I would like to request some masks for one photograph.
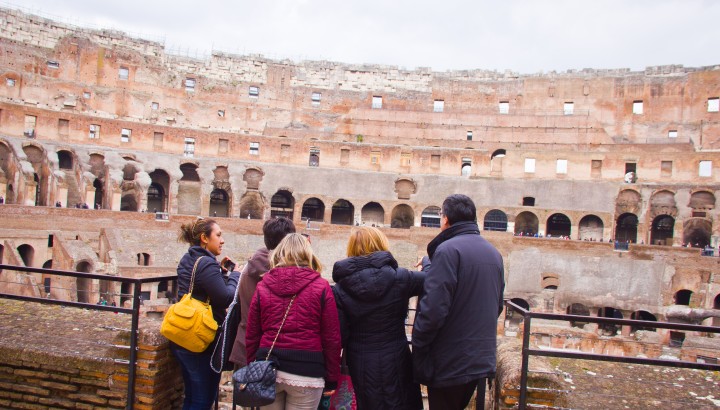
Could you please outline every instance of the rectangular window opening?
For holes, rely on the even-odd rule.
[[[50,60],[52,61],[47,61],[47,64],[48,68],[55,69],[59,69],[60,65],[60,63],[56,61],[54,61]]]
[[[159,108],[159,103],[157,102],[152,102],[151,105],[151,109],[154,110],[158,110]]]
[[[509,114],[509,101],[500,101],[499,104],[499,113],[502,114]]]
[[[401,166],[406,167],[410,166],[411,160],[411,154],[409,153],[401,153],[401,157],[400,164]]]
[[[7,78],[6,81],[6,85],[9,87],[13,87],[15,86],[16,80],[12,78]]]
[[[707,111],[710,112],[720,112],[720,98],[716,97],[712,97],[714,98],[709,98],[707,104]]]
[[[120,67],[118,73],[118,78],[121,80],[128,80],[129,76],[129,69],[125,67]]]
[[[466,136],[466,140],[468,141],[472,141],[473,139],[473,132],[471,131],[467,131]]]
[[[249,97],[252,98],[258,98],[259,96],[259,91],[260,91],[259,87],[255,86],[250,86],[249,89]]]
[[[559,174],[567,174],[567,165],[568,163],[566,159],[559,159],[557,160],[556,169],[556,173]]]
[[[223,110],[218,110],[217,113],[218,117],[223,118],[225,117],[225,111]]]
[[[193,78],[186,78],[185,81],[185,90],[189,92],[191,92],[195,90],[196,80]]]
[[[341,149],[341,154],[340,159],[341,163],[345,164],[349,162],[350,149]]]
[[[700,161],[699,166],[699,176],[702,177],[708,177],[712,176],[712,161],[704,160],[705,161]]]
[[[189,137],[184,139],[184,157],[190,157],[190,158],[194,157],[195,145],[195,138],[189,138]]]
[[[525,173],[535,173],[535,158],[526,158],[525,161],[525,165],[524,169]]]
[[[259,155],[259,142],[250,142],[249,154],[252,155]]]
[[[281,157],[289,157],[290,155],[290,150],[291,146],[288,144],[281,144]]]
[[[94,124],[90,124],[89,127],[89,139],[99,139],[100,137],[100,129],[101,129],[100,125]]]
[[[668,132],[668,138],[677,138],[678,134],[678,131],[676,130],[671,130],[669,131]]]
[[[371,164],[379,164],[380,161],[379,160],[381,154],[380,151],[372,151],[370,155],[370,160]]]
[[[130,142],[131,138],[131,133],[132,133],[131,129],[122,128],[121,131],[121,142],[128,143],[126,142]]]
[[[431,166],[434,168],[436,168],[440,166],[440,160],[441,156],[438,154],[432,154],[431,157]]]
[[[374,109],[381,109],[383,104],[383,100],[382,96],[373,96],[372,99],[372,104],[371,108]]]
[[[91,93],[89,92],[83,92],[83,98],[86,99],[90,99],[91,97]]]
[[[313,107],[314,106],[319,106],[321,101],[321,93],[317,92],[313,92],[311,98]]]
[[[443,112],[444,110],[444,100],[434,100],[433,108],[433,112]]]
[[[666,177],[671,177],[672,175],[673,162],[671,161],[661,161],[661,176]]]
[[[573,115],[574,109],[574,103],[572,102],[565,102],[563,108],[564,115]]]
[[[36,125],[37,117],[35,116],[27,115],[25,116],[24,127],[24,136],[30,138],[35,138],[36,134]]]
[[[602,160],[591,160],[591,176],[594,177],[601,177],[602,169]]]
[[[637,100],[633,102],[633,114],[638,115],[642,115],[643,113],[644,108],[643,107],[643,101],[641,100]]]

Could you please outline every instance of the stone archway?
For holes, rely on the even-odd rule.
[[[155,212],[168,212],[168,194],[170,187],[170,178],[167,172],[161,169],[156,169],[148,175],[152,181],[147,191],[147,210]]]
[[[580,220],[579,227],[579,239],[582,240],[603,241],[603,233],[604,225],[602,221],[598,216],[594,215],[586,215]]]
[[[508,219],[506,214],[502,211],[497,209],[493,209],[486,214],[484,218],[483,226],[483,230],[490,231],[497,231],[506,232],[508,225]]]
[[[710,220],[703,218],[691,218],[683,222],[683,243],[698,248],[704,248],[711,244],[712,224]]]
[[[528,211],[524,211],[517,215],[515,219],[515,228],[514,232],[517,236],[521,234],[524,236],[533,236],[538,233],[539,223],[537,216],[533,213]]]
[[[651,239],[651,243],[655,245],[662,245],[671,246],[673,238],[674,232],[675,219],[668,215],[659,215],[652,221]]]
[[[393,208],[391,215],[391,228],[403,228],[407,229],[414,226],[414,213],[412,209],[409,205],[404,204],[400,204]]]
[[[573,303],[567,307],[566,313],[569,315],[584,316],[590,316],[590,311],[588,307],[580,303]],[[577,321],[570,321],[571,326],[576,327],[582,328],[582,327],[589,322]]]
[[[209,216],[214,217],[229,217],[229,195],[225,190],[216,188],[210,193],[209,212]]]
[[[307,199],[303,204],[301,214],[301,219],[305,221],[320,222],[321,224],[324,220],[325,206],[322,200],[314,197]]]
[[[657,317],[649,312],[643,310],[639,310],[632,313],[630,317],[631,320],[654,321],[657,321]],[[656,331],[656,328],[652,327],[647,327],[636,325],[631,325],[631,333],[634,333],[639,330],[650,331]]]
[[[621,311],[615,308],[611,307],[603,307],[598,310],[597,317],[604,317],[608,318],[623,319],[623,315]],[[599,328],[603,331],[605,335],[609,336],[613,336],[617,334],[621,327],[622,326],[615,324],[611,324],[603,323],[599,324]]]
[[[17,250],[25,266],[29,267],[33,266],[34,262],[34,258],[35,252],[34,248],[28,244],[23,244],[19,246],[18,245]]]
[[[637,238],[638,218],[635,214],[628,213],[618,216],[615,232],[615,240],[619,242],[626,243],[637,243]]]
[[[361,218],[362,222],[366,225],[375,226],[383,226],[384,222],[385,212],[383,208],[379,203],[375,202],[370,202],[361,208]]]
[[[346,225],[354,225],[354,206],[349,201],[342,199],[338,199],[333,205],[331,213],[331,224]]]
[[[283,216],[293,220],[294,208],[295,200],[290,191],[289,190],[281,189],[276,192],[271,199],[271,218]]]
[[[76,280],[76,291],[77,301],[81,303],[91,303],[92,286],[92,282],[90,278],[77,277]],[[82,261],[77,264],[75,270],[77,272],[89,273],[92,272],[92,266],[89,262],[85,261]]]
[[[565,215],[561,213],[555,213],[550,216],[547,220],[546,225],[546,236],[550,236],[555,237],[564,236],[569,237],[571,234],[571,222],[569,218]]]

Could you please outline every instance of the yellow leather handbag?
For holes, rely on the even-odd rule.
[[[196,261],[193,268],[188,292],[176,303],[171,306],[165,315],[161,326],[160,333],[169,340],[190,351],[197,353],[205,351],[210,344],[214,340],[218,325],[213,316],[211,307],[209,303],[198,300],[191,297],[198,263],[204,257],[199,257]]]

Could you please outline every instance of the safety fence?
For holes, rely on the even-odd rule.
[[[624,356],[595,353],[593,348],[590,353],[576,349],[570,349],[546,347],[542,348],[531,344],[531,336],[539,336],[532,329],[533,319],[543,319],[542,325],[546,326],[553,321],[561,321],[573,323],[597,323],[599,327],[616,326],[626,326],[636,329],[666,329],[672,332],[697,332],[708,335],[720,334],[720,327],[638,320],[621,319],[575,315],[532,312],[507,299],[505,303],[508,312],[515,312],[522,316],[522,367],[520,379],[518,409],[528,409],[528,395],[530,390],[543,390],[528,387],[530,356],[590,361],[623,363],[635,366],[646,365],[655,368],[654,373],[666,373],[670,369],[690,369],[720,371],[717,359],[704,360],[699,356],[695,362],[659,355],[659,358],[649,358],[642,354],[635,356]],[[698,402],[686,402],[677,397],[670,399],[663,399],[653,395],[652,391],[646,392],[636,392],[636,397],[623,396],[618,391],[603,395],[605,401],[609,399],[628,402],[638,399],[637,395],[647,395],[639,398],[652,401],[643,408],[698,408]],[[632,377],[620,377],[613,379],[616,386],[635,381]],[[706,382],[710,389],[718,389],[717,372]],[[708,395],[708,408],[720,404],[712,395]],[[541,406],[544,408],[564,409],[568,407]],[[569,374],[558,372],[560,377],[567,379]],[[657,382],[659,387],[666,386],[668,382]],[[600,394],[597,392],[584,393],[589,396]],[[595,375],[592,371],[585,369],[586,374]],[[675,382],[668,385],[678,387],[679,383]],[[572,389],[561,393],[573,394]],[[609,403],[605,402],[606,409],[612,407]],[[674,344],[671,336],[670,348]],[[692,396],[696,393],[685,391]],[[592,397],[587,399],[588,403],[592,401]],[[657,346],[661,352],[663,346]],[[593,385],[593,390],[600,387]],[[707,399],[704,397],[695,397],[699,399]],[[539,406],[531,405],[531,409]],[[640,408],[631,406],[626,408]]]
[[[0,280],[2,289],[7,289],[14,286],[26,290],[17,294],[0,292],[0,298],[11,299],[34,303],[47,304],[98,311],[113,312],[120,314],[126,314],[131,316],[131,325],[129,331],[129,346],[113,345],[115,347],[129,350],[129,359],[111,358],[116,363],[127,364],[128,378],[126,409],[132,409],[135,404],[135,390],[138,355],[138,341],[142,284],[168,281],[176,284],[177,274],[148,278],[128,278],[98,274],[10,265],[0,264]],[[87,302],[62,300],[51,298],[42,285],[42,279],[49,276],[68,277],[73,278],[77,281],[102,281],[108,283],[119,283],[121,289],[131,289],[130,293],[126,294],[109,291],[103,295],[109,296],[109,300],[90,301],[87,295],[81,292],[98,293],[87,290],[75,289],[78,294],[78,298]],[[117,297],[131,307],[115,306],[111,301]],[[33,280],[27,280],[29,276],[34,276]]]

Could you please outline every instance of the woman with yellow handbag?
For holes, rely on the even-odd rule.
[[[178,278],[178,298],[188,293],[195,300],[208,303],[215,321],[215,331],[218,323],[223,323],[226,310],[232,301],[239,278],[239,272],[234,271],[235,264],[227,257],[222,259],[222,263],[218,263],[216,257],[221,254],[224,241],[220,227],[214,220],[200,218],[194,222],[182,225],[179,240],[190,244],[188,251],[181,259],[177,268]],[[213,371],[210,364],[215,340],[202,350],[203,345],[188,345],[179,340],[170,342],[170,349],[181,365],[185,389],[183,410],[209,410],[216,398],[221,375]],[[223,275],[229,272],[228,276]]]

